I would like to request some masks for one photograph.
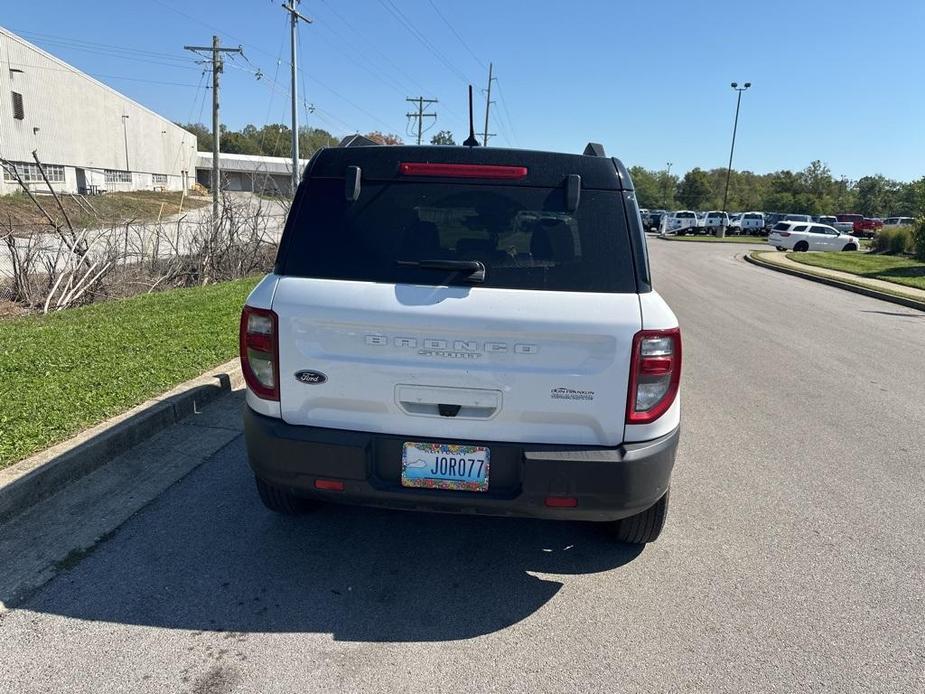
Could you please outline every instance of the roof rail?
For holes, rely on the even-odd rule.
[[[593,156],[604,157],[606,156],[603,145],[599,144],[600,143],[589,142],[586,146],[583,152],[583,155],[588,156]]]

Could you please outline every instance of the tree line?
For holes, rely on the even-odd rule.
[[[764,174],[732,170],[730,177],[727,211],[757,210],[809,214],[859,213],[868,216],[920,216],[925,214],[925,177],[906,183],[890,179],[879,174],[864,176],[857,180],[833,177],[827,165],[817,159],[800,171],[785,170]],[[665,170],[650,170],[640,166],[630,168],[640,206],[649,209],[722,209],[727,171],[723,168],[708,169],[694,168],[680,177]],[[221,152],[282,157],[289,157],[291,152],[291,130],[286,124],[274,123],[258,127],[250,124],[235,132],[222,125],[220,146]],[[323,129],[304,126],[299,129],[300,154],[308,158],[321,147],[336,146],[341,138]],[[212,149],[211,129],[201,123],[177,124],[196,135],[200,152]],[[363,136],[382,144],[404,144],[400,135],[371,131]],[[452,133],[444,129],[431,137],[430,145],[455,145]]]
[[[864,176],[857,180],[833,177],[827,165],[817,159],[800,171],[784,170],[766,174],[732,170],[730,177],[727,210],[732,211],[756,210],[817,215],[822,214],[857,213],[867,216],[920,216],[925,214],[925,177],[908,183],[893,180],[878,174]],[[651,209],[692,209],[697,210],[722,209],[727,170],[723,168],[704,170],[696,167],[679,178],[666,170],[655,171],[635,166],[630,169],[640,207]]]
[[[220,150],[225,153],[282,157],[291,157],[291,128],[283,123],[266,124],[259,128],[249,123],[237,132],[221,125]],[[301,126],[299,130],[299,143],[300,155],[304,158],[310,157],[319,148],[336,146],[341,139],[324,129]],[[213,144],[211,129],[203,123],[176,123],[197,137],[199,151],[211,152]],[[368,138],[381,144],[392,145],[404,144],[402,138],[396,134],[373,131],[363,134]],[[451,131],[440,131],[431,138],[431,144],[448,145],[455,144]]]

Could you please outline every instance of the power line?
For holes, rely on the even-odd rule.
[[[423,33],[419,31],[401,10],[390,0],[379,0],[380,5],[384,8],[395,18],[429,51],[451,72],[454,76],[465,84],[469,84],[470,82],[464,73],[457,68],[438,50],[432,44]]]
[[[410,91],[426,91],[426,89],[412,77],[402,68],[394,62],[390,56],[385,52],[377,48],[373,43],[363,36],[359,30],[330,3],[326,0],[321,0],[324,5],[329,8],[332,13],[351,31],[359,38],[364,48],[373,50],[379,57],[390,65],[395,71],[400,73],[415,88]]]
[[[165,58],[187,62],[186,58],[180,55],[137,48],[90,41],[75,38],[28,31],[23,31],[13,30],[18,34],[28,37],[32,36],[49,42],[73,44],[77,46],[82,46],[126,52],[134,55],[139,54],[149,55],[147,56]]]
[[[503,90],[497,78],[495,78],[501,104],[505,117],[510,129],[515,145],[517,145],[517,138],[512,119],[508,110]]]
[[[488,69],[487,67],[472,50],[467,43],[453,25],[447,19],[432,0],[428,0],[430,5],[443,22],[452,32],[467,51],[478,64],[484,69]]]
[[[82,51],[88,53],[153,65],[165,66],[173,68],[183,69],[198,70],[196,66],[189,64],[188,60],[181,58],[170,57],[169,59],[176,62],[167,62],[163,59],[155,59],[152,57],[129,55],[118,51],[90,46],[77,45],[62,41],[55,41],[43,40],[42,43],[60,48]]]
[[[163,85],[197,88],[198,84],[165,81],[131,77],[88,72],[74,68],[59,68],[42,65],[34,65],[17,63],[16,65],[21,68],[71,73],[75,73],[86,75],[98,79],[116,79]]]

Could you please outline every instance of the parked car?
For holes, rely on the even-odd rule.
[[[667,210],[657,209],[655,210],[650,210],[646,218],[644,218],[644,226],[646,230],[658,231],[662,217],[667,214]]]
[[[863,218],[862,220],[854,222],[853,233],[856,236],[862,238],[873,238],[879,230],[883,228],[884,224],[882,220],[878,218]]]
[[[765,213],[765,233],[769,232],[771,228],[785,217],[784,213],[773,212],[771,213]]]
[[[737,214],[730,221],[730,230],[732,233],[739,234],[743,233],[751,235],[760,235],[764,232],[765,222],[765,217],[763,213],[754,211]]]
[[[813,221],[811,215],[801,214],[787,214],[783,217],[783,221],[805,222],[809,223]]]
[[[767,243],[779,250],[810,251],[858,251],[858,241],[854,236],[840,232],[832,227],[824,225],[789,221],[780,221],[770,231]]]
[[[816,221],[821,224],[832,227],[841,232],[850,234],[853,230],[853,223],[847,222],[842,222],[838,221],[837,217],[833,215],[820,215]]]
[[[679,210],[663,216],[660,228],[660,234],[665,235],[669,235],[673,234],[684,235],[688,233],[696,233],[699,226],[699,219],[696,211],[686,210]]]
[[[708,211],[705,215],[703,220],[702,227],[707,233],[713,233],[720,228],[729,226],[729,218],[727,213],[723,211]]]
[[[643,235],[626,167],[596,145],[586,149],[600,156],[475,147],[365,146],[320,149],[307,165],[292,205],[273,269],[248,296],[240,321],[240,357],[247,388],[243,435],[258,494],[267,508],[287,515],[324,500],[411,509],[604,522],[620,542],[643,543],[657,539],[667,514],[669,484],[679,438],[681,335],[676,317],[651,285]]]
[[[910,226],[915,223],[915,219],[912,217],[889,217],[883,221],[883,226]]]

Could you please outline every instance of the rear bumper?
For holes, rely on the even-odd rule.
[[[250,465],[258,477],[304,496],[342,502],[399,509],[578,520],[607,521],[634,515],[655,503],[667,491],[677,449],[680,427],[663,437],[642,443],[628,443],[615,447],[518,444],[506,442],[452,441],[457,443],[489,446],[491,453],[491,474],[487,493],[405,488],[400,485],[402,446],[409,437],[293,425],[259,414],[244,406],[244,431]],[[578,505],[570,508],[551,508],[546,505],[547,496],[574,497]],[[316,479],[344,481],[344,491],[321,491],[314,488]]]

